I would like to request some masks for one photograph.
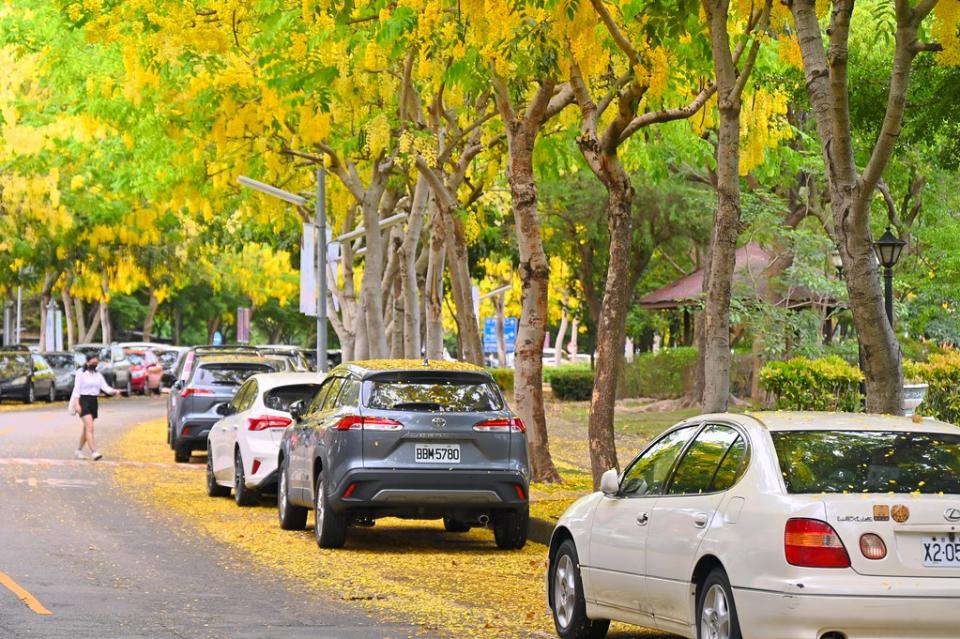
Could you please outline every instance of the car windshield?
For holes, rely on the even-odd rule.
[[[366,381],[364,393],[367,408],[390,410],[454,412],[488,412],[502,409],[502,401],[494,383],[468,380],[418,380],[409,382],[387,381]]]
[[[259,373],[267,373],[274,372],[274,369],[266,365],[237,363],[239,364],[204,364],[198,368],[192,383],[196,385],[224,385],[237,386],[241,384],[250,376]]]
[[[45,358],[51,367],[56,370],[63,371],[74,370],[76,367],[75,356],[72,354],[46,354]]]
[[[127,352],[126,355],[131,364],[137,366],[144,364],[144,356],[140,354],[131,352]]]
[[[303,400],[305,404],[309,404],[320,387],[320,384],[301,384],[282,387],[273,389],[265,393],[264,398],[264,405],[271,409],[281,411],[289,412],[290,406],[295,402]]]
[[[910,432],[815,431],[782,431],[771,433],[788,492],[797,494],[826,493],[879,493],[960,494],[960,435]]]

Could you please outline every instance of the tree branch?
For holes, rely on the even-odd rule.
[[[639,56],[629,41],[622,33],[612,16],[607,9],[602,0],[591,0],[591,3],[618,47],[625,53],[630,61],[632,67],[636,65],[639,61]]]
[[[701,109],[716,91],[716,84],[712,83],[700,91],[692,102],[682,107],[643,113],[632,120],[629,125],[625,128],[620,136],[620,142],[624,141],[641,128],[654,124],[689,118]]]

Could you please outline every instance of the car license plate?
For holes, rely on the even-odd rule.
[[[418,463],[452,463],[456,464],[460,463],[461,457],[459,444],[415,444],[415,461]]]
[[[960,540],[954,541],[946,537],[933,537],[922,539],[923,565],[927,567],[960,567]]]

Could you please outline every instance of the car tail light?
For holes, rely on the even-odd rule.
[[[514,432],[525,433],[525,426],[520,418],[500,418],[481,421],[473,426],[474,430],[480,432]]]
[[[248,418],[248,430],[253,431],[261,431],[276,428],[285,428],[292,423],[292,419],[284,416],[261,416],[259,417],[252,417]]]
[[[821,568],[850,568],[849,556],[838,534],[828,523],[819,520],[800,518],[787,520],[784,537],[785,554],[788,563],[795,566]]]
[[[200,388],[189,388],[189,387],[182,390],[180,394],[181,397],[187,397],[197,395],[214,395],[214,392],[212,390]]]
[[[860,548],[864,557],[871,560],[880,560],[885,558],[887,554],[887,550],[882,538],[875,534],[868,533],[861,536],[860,541]]]
[[[343,431],[350,430],[361,430],[392,431],[401,430],[404,425],[400,422],[393,419],[378,417],[345,416],[336,424],[335,429]]]

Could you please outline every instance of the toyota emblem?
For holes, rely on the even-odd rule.
[[[947,521],[955,523],[960,522],[960,508],[949,508],[944,511],[944,516]]]
[[[446,419],[442,417],[435,417],[431,420],[434,427],[439,428],[443,428],[446,424]]]

